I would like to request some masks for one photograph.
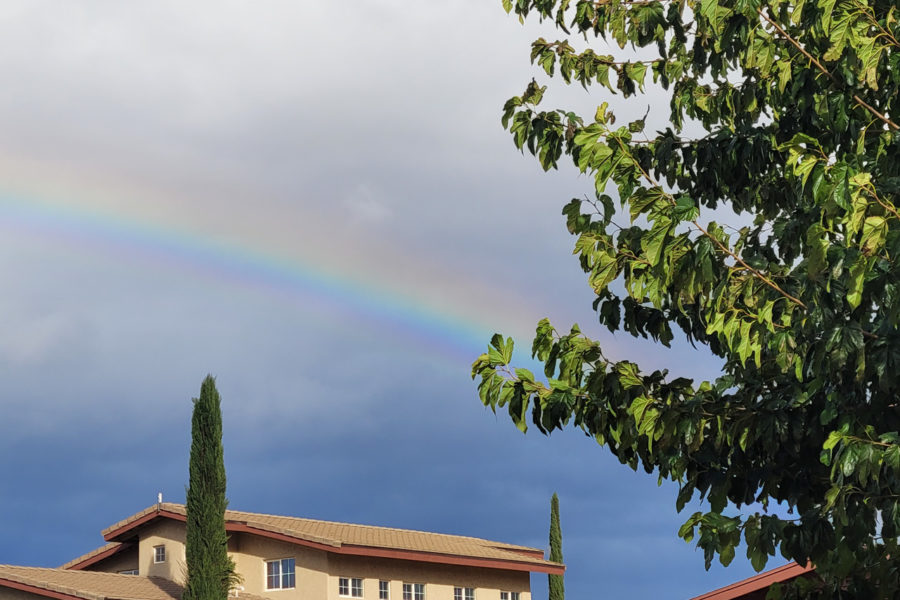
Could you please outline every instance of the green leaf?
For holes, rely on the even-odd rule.
[[[868,255],[875,253],[884,245],[887,233],[887,222],[884,217],[878,216],[871,216],[866,218],[863,224],[863,232],[860,247],[863,252]]]
[[[637,83],[640,90],[643,91],[644,87],[644,82],[647,69],[647,65],[640,62],[634,62],[632,63],[628,63],[625,67],[625,72],[627,76]]]
[[[658,264],[661,256],[666,239],[671,230],[672,222],[668,217],[661,216],[654,221],[651,229],[641,240],[641,246],[645,256],[650,265],[654,266]]]
[[[866,257],[861,254],[850,268],[847,289],[847,302],[853,310],[858,307],[862,298],[863,285],[867,268],[868,261]]]

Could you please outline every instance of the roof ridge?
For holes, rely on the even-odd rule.
[[[376,525],[371,525],[326,519],[319,519],[295,516],[237,510],[229,508],[225,510],[227,519],[227,513],[237,513],[262,517],[269,517],[302,521],[313,523],[317,522],[357,528],[376,529],[403,533],[408,532],[432,536],[444,536],[484,542],[489,546],[499,549],[508,549],[512,548],[538,551],[543,552],[540,548],[491,540],[484,538],[467,535],[429,531],[417,529]],[[186,510],[186,506],[178,503],[163,503],[163,507],[167,504],[181,508]]]

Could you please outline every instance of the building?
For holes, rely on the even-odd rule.
[[[233,593],[248,600],[530,600],[530,576],[531,572],[563,574],[565,566],[544,559],[543,550],[468,537],[227,510],[225,527],[229,535],[229,552],[244,583]],[[160,502],[109,527],[102,532],[107,544],[54,570],[0,565],[0,598],[15,600],[53,598],[57,600],[179,600],[185,573],[185,506]]]
[[[770,586],[776,583],[785,583],[798,577],[809,574],[814,570],[812,566],[802,566],[794,561],[778,568],[772,569],[746,579],[693,598],[692,600],[764,600]]]

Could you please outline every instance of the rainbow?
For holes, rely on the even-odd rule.
[[[407,339],[410,344],[418,344],[453,361],[468,364],[483,350],[493,331],[485,322],[491,317],[468,308],[468,314],[428,304],[421,295],[393,289],[388,281],[373,281],[356,273],[341,271],[307,255],[289,254],[283,249],[275,252],[234,237],[219,236],[182,223],[160,222],[130,209],[132,202],[124,201],[118,211],[114,202],[89,203],[71,195],[65,200],[50,199],[35,193],[0,189],[0,231],[46,238],[72,247],[75,251],[120,256],[124,259],[150,261],[170,268],[189,270],[198,275],[230,285],[238,285],[265,295],[277,297],[295,307],[305,299],[313,298],[339,310],[341,315],[359,325],[373,325]]]

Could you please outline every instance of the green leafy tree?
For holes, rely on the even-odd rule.
[[[894,257],[900,257],[898,90],[900,86],[900,31],[897,0],[502,0],[505,11],[550,23],[563,39],[537,39],[530,57],[547,75],[597,91],[599,107],[591,118],[540,107],[546,87],[535,81],[505,105],[502,122],[519,148],[534,154],[544,169],[555,168],[563,156],[594,181],[589,198],[569,201],[562,210],[569,230],[577,238],[574,251],[596,296],[593,304],[602,326],[668,346],[676,334],[721,360],[722,376],[698,383],[687,373],[650,372],[633,361],[608,359],[599,343],[578,330],[558,331],[545,319],[538,324],[531,352],[543,364],[545,380],[512,365],[513,342],[497,334],[472,367],[484,404],[504,408],[523,432],[529,417],[542,433],[566,426],[580,427],[627,465],[678,483],[677,509],[700,497],[706,510],[690,515],[678,534],[702,548],[707,566],[716,558],[727,565],[742,542],[756,570],[776,554],[816,566],[821,583],[811,593],[893,598],[900,589],[900,401],[900,269]],[[603,97],[615,94],[669,100],[668,127],[649,133],[644,118],[619,126]]]
[[[562,537],[559,516],[559,502],[557,494],[553,493],[551,500],[551,514],[549,536],[550,551],[549,560],[559,563],[563,563],[562,542]],[[549,600],[564,600],[565,596],[563,575],[548,574],[549,594]]]
[[[220,399],[213,376],[207,375],[201,386],[200,397],[193,400],[194,404],[192,419],[192,440],[190,454],[190,478],[186,502],[186,551],[187,579],[182,598],[186,600],[226,600],[230,588],[237,580],[234,564],[227,552],[227,536],[225,528],[226,493],[226,478],[222,440],[222,423]]]

